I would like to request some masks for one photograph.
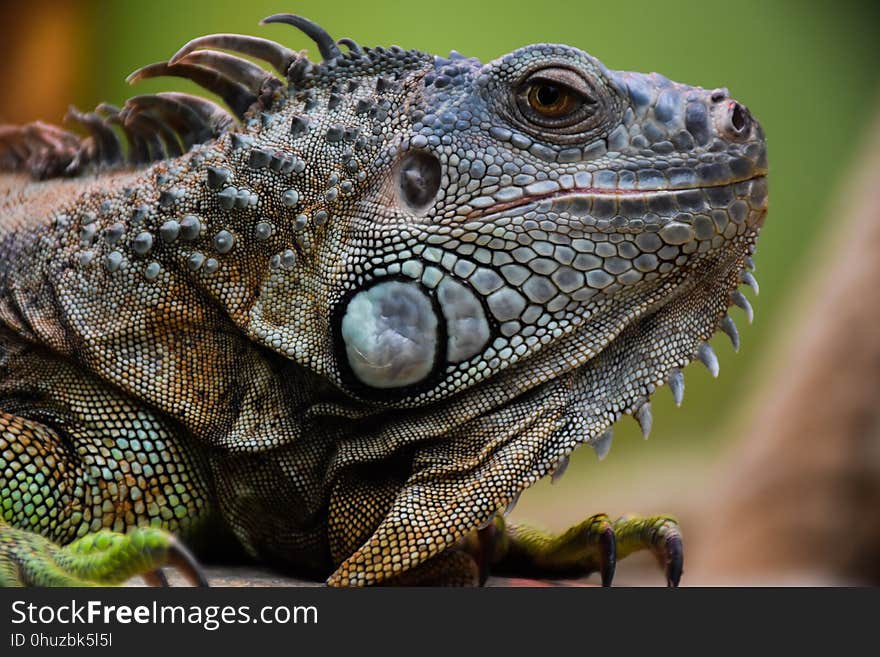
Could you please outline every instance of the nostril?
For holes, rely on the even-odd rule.
[[[729,114],[730,124],[736,134],[741,135],[747,131],[750,125],[750,117],[748,111],[740,103],[733,101],[729,105]]]

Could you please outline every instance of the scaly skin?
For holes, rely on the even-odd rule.
[[[163,74],[188,76],[224,97],[235,117],[209,102],[183,95],[138,96],[123,107],[71,115],[91,133],[84,139],[44,125],[0,129],[0,250],[0,570],[7,581],[28,584],[119,581],[136,572],[161,582],[155,569],[171,558],[189,565],[172,533],[201,553],[240,547],[262,562],[320,577],[335,585],[480,582],[491,568],[542,575],[601,573],[608,584],[618,559],[639,548],[655,552],[673,585],[681,574],[681,533],[672,518],[590,519],[558,537],[504,523],[498,513],[544,474],[561,473],[570,452],[584,442],[607,452],[613,422],[629,413],[650,430],[650,394],[667,380],[680,402],[683,366],[698,357],[717,374],[717,360],[705,342],[719,326],[735,337],[727,306],[749,304],[739,292],[767,206],[765,143],[758,122],[723,89],[708,91],[649,75],[612,71],[575,47],[542,44],[523,48],[485,65],[454,53],[445,59],[414,51],[338,47],[320,27],[284,14],[267,20],[294,24],[313,36],[325,61],[316,64],[276,43],[221,34],[192,41],[170,60],[138,71],[131,80]],[[214,47],[263,58],[281,72],[283,80]],[[89,557],[89,568],[71,564],[70,551]],[[113,125],[121,126],[130,146],[121,150]],[[152,542],[137,537],[149,525]]]

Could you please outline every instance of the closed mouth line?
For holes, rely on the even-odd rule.
[[[500,201],[495,205],[475,210],[467,215],[468,219],[474,219],[496,215],[514,208],[532,205],[547,200],[559,199],[568,197],[615,198],[631,196],[652,196],[669,195],[699,190],[728,187],[741,183],[766,178],[766,172],[717,184],[678,188],[624,189],[579,188],[561,189],[544,194],[533,195],[510,201]]]

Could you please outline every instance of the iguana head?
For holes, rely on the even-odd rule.
[[[375,582],[437,553],[505,507],[521,490],[561,465],[581,442],[607,449],[608,429],[622,413],[636,414],[645,429],[650,425],[649,397],[666,381],[679,399],[683,386],[680,369],[698,356],[714,371],[718,364],[706,342],[719,326],[736,336],[725,311],[732,302],[747,305],[736,286],[751,279],[746,267],[767,208],[766,149],[760,124],[725,89],[703,90],[653,75],[614,71],[576,47],[542,44],[525,47],[486,64],[454,53],[445,58],[399,49],[363,49],[349,39],[336,43],[323,30],[299,17],[283,15],[268,20],[295,24],[316,40],[324,59],[317,64],[272,42],[231,35],[204,37],[188,44],[168,63],[143,72],[206,75],[202,69],[217,71],[252,94],[240,100],[236,86],[223,86],[231,105],[248,107],[242,126],[197,150],[197,174],[204,177],[206,207],[225,220],[212,239],[222,257],[218,276],[196,264],[193,273],[252,339],[326,379],[341,393],[330,404],[315,400],[315,430],[343,421],[327,480],[351,468],[406,453],[412,466],[378,528],[331,578],[336,583]],[[286,75],[285,83],[205,48],[232,49],[269,60]],[[238,269],[241,292],[232,294],[222,268]],[[389,546],[400,558],[379,563]]]
[[[723,89],[706,90],[673,83],[660,76],[610,71],[590,55],[569,46],[540,44],[521,49],[487,64],[455,54],[446,59],[397,49],[338,52],[317,67],[310,64],[268,112],[253,121],[238,155],[247,184],[277,202],[273,222],[283,237],[267,260],[259,296],[249,311],[246,327],[253,337],[328,378],[354,398],[386,407],[419,407],[464,393],[515,367],[529,372],[530,387],[580,367],[602,351],[627,325],[695,286],[699,277],[715,282],[717,260],[747,255],[766,209],[766,153],[761,130],[748,111]],[[278,155],[304,163],[302,174],[272,171],[272,158]]]

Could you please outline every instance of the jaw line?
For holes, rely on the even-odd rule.
[[[560,189],[549,193],[527,196],[513,201],[501,202],[487,208],[474,210],[466,215],[466,220],[487,219],[506,214],[511,210],[530,207],[544,201],[570,197],[609,198],[617,198],[629,196],[661,196],[700,190],[729,187],[742,183],[761,179],[766,177],[766,171],[751,176],[735,179],[718,184],[687,187],[669,188],[635,189],[620,189],[580,188]]]

